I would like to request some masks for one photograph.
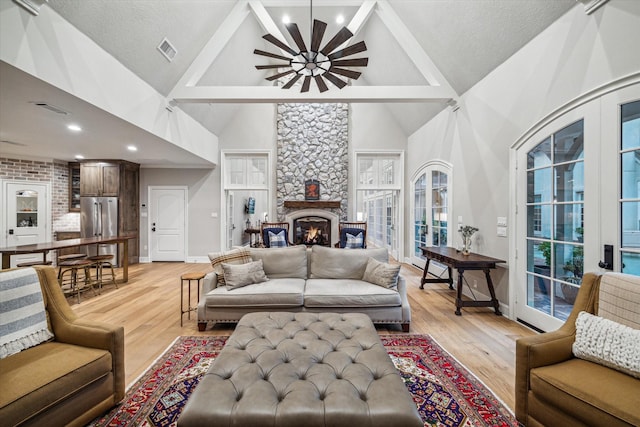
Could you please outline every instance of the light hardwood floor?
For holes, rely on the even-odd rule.
[[[180,275],[187,272],[210,272],[210,264],[194,263],[150,263],[129,266],[129,283],[119,285],[119,290],[108,285],[99,296],[92,296],[90,292],[86,293],[80,304],[75,304],[75,299],[69,298],[69,302],[76,313],[83,318],[123,325],[125,330],[125,353],[126,383],[130,384],[180,335],[230,335],[233,331],[233,325],[226,324],[210,326],[203,332],[198,331],[194,312],[189,321],[184,314],[184,326],[180,327]],[[514,398],[515,339],[536,333],[527,328],[504,317],[495,316],[490,308],[463,308],[463,316],[454,316],[454,292],[445,284],[426,284],[424,290],[419,289],[421,270],[403,263],[401,273],[408,282],[408,294],[412,312],[411,334],[428,334],[480,379],[513,411]],[[399,326],[392,325],[387,329],[378,326],[379,333],[402,333]],[[197,301],[194,293],[192,305]]]

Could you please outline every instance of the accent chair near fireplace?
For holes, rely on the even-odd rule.
[[[261,224],[261,235],[263,240],[264,246],[268,248],[273,247],[282,247],[291,246],[289,229],[290,227],[288,222],[265,222]]]
[[[342,248],[366,248],[367,230],[367,222],[340,222],[339,227],[339,232],[340,240],[336,243],[335,247]]]

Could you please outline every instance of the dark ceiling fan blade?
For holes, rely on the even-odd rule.
[[[338,60],[332,61],[332,65],[337,66],[363,67],[368,65],[368,58],[357,58],[355,59],[348,59]]]
[[[315,75],[314,78],[318,87],[320,91],[320,92],[324,92],[328,90],[328,88],[321,75]]]
[[[296,74],[293,78],[288,81],[282,88],[284,89],[288,89],[292,87],[302,76],[301,74]]]
[[[263,40],[264,39],[268,41],[291,54],[293,56],[297,56],[299,52],[297,52],[281,41],[272,35],[271,34],[267,34],[263,36]]]
[[[318,52],[324,33],[326,29],[327,25],[326,23],[318,20],[314,20],[313,25],[312,37],[311,44],[311,52]]]
[[[335,48],[339,46],[353,36],[353,34],[347,27],[343,27],[320,51],[323,55],[328,56]]]
[[[291,58],[290,58],[280,55],[264,51],[257,49],[255,49],[253,53],[255,54],[282,60],[289,61],[290,61]]]
[[[343,57],[349,56],[357,53],[362,52],[367,50],[365,42],[362,41],[352,45],[328,55],[328,58],[332,60]]]
[[[301,92],[308,92],[309,90],[311,80],[311,76],[305,76],[302,86]]]
[[[324,77],[336,86],[341,89],[347,85],[347,83],[330,72],[325,72],[323,75]]]
[[[274,75],[266,78],[266,80],[267,80],[271,81],[276,80],[279,78],[295,72],[293,69],[280,73]]]
[[[306,52],[307,50],[306,46],[303,39],[298,27],[296,23],[290,23],[285,26],[296,44],[300,52]]]
[[[362,73],[350,70],[340,68],[336,67],[330,67],[329,72],[345,76],[346,77],[354,79],[358,79]]]
[[[275,69],[289,66],[289,64],[283,64],[279,65],[259,65],[255,66],[257,70],[266,69]]]

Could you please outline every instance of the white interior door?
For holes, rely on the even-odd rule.
[[[49,228],[49,183],[15,182],[6,181],[4,187],[4,202],[5,210],[4,214],[7,246],[14,246],[39,243],[51,240]],[[40,260],[42,259],[41,254],[27,254],[12,256],[11,267],[15,267],[17,263]]]
[[[149,192],[150,220],[150,251],[151,261],[186,261],[185,251],[186,245],[186,213],[187,187],[150,187]]]

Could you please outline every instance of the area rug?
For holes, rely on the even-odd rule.
[[[426,426],[470,427],[483,426],[518,426],[510,410],[497,397],[460,363],[437,344],[429,335],[392,335],[379,336],[413,397]],[[111,426],[174,426],[188,398],[226,342],[227,337],[213,336],[184,336],[179,338],[128,388],[124,401],[109,413],[91,423],[94,427]]]

